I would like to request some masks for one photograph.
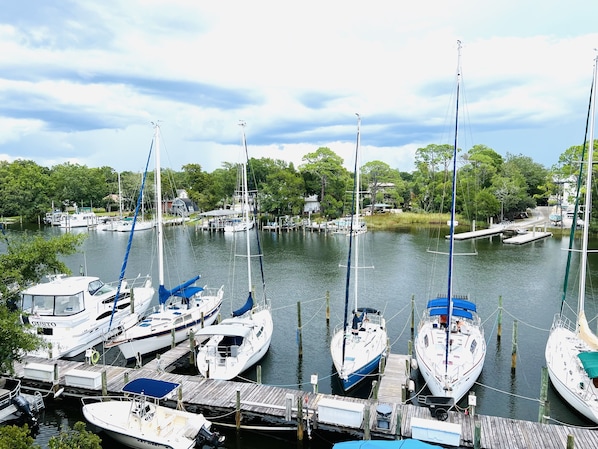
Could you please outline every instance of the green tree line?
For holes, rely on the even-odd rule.
[[[133,211],[141,186],[142,174],[128,171],[118,173],[109,166],[95,168],[69,163],[60,164],[49,168],[43,167],[30,160],[17,160],[13,162],[0,162],[0,217],[20,216],[29,221],[37,221],[53,208],[62,210],[84,206],[113,212],[123,207],[125,211]],[[511,218],[528,208],[548,204],[549,199],[559,193],[559,181],[575,175],[581,155],[581,146],[571,147],[562,154],[557,165],[549,170],[527,156],[508,154],[504,157],[485,145],[476,145],[467,151],[458,151],[458,193],[457,212],[469,219],[483,220]],[[277,216],[302,214],[306,197],[315,195],[320,203],[322,216],[336,218],[350,212],[350,194],[353,189],[353,174],[343,167],[344,160],[328,147],[321,147],[305,156],[297,169],[292,163],[268,158],[251,158],[248,163],[250,188],[257,190],[260,212]],[[452,149],[450,145],[431,144],[416,150],[414,172],[402,172],[381,161],[368,162],[360,168],[364,207],[382,202],[392,208],[430,213],[447,212],[450,204],[451,161]],[[209,174],[197,163],[184,165],[180,171],[162,169],[163,200],[176,198],[178,189],[184,189],[202,211],[224,208],[233,203],[238,183],[238,164],[226,162]],[[153,173],[149,172],[143,195],[151,210],[153,198]]]

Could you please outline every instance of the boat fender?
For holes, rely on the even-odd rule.
[[[417,370],[418,368],[418,363],[416,358],[412,358],[411,361],[411,369],[413,370]]]
[[[410,379],[408,382],[408,391],[410,392],[414,392],[415,390],[415,383],[414,381]]]

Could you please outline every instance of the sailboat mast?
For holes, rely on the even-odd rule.
[[[246,240],[247,267],[248,271],[248,290],[251,295],[252,289],[251,260],[250,234],[249,225],[250,221],[249,210],[249,200],[246,162],[242,162],[242,177],[243,199],[243,216],[247,229],[245,230]],[[242,145],[245,150],[246,147],[246,142],[245,129],[246,123],[242,120],[239,125],[242,127]]]
[[[357,128],[356,160],[355,169],[356,170],[355,177],[355,207],[354,214],[352,218],[355,222],[351,232],[355,232],[355,265],[354,288],[354,295],[355,309],[357,312],[358,304],[358,293],[359,275],[358,271],[359,257],[359,246],[358,242],[359,226],[360,202],[360,166],[359,162],[360,136],[360,128],[361,120],[360,115],[356,113],[358,119]]]
[[[358,128],[356,150],[355,158],[354,179],[355,187],[353,191],[352,198],[351,216],[349,234],[349,243],[347,263],[347,268],[345,292],[344,323],[343,321],[344,328],[343,333],[341,360],[342,360],[342,369],[344,369],[344,365],[346,349],[346,333],[348,326],[348,311],[351,271],[351,261],[354,233],[354,219],[356,211],[356,197],[358,181],[358,158],[359,142],[360,116],[356,113],[358,120]],[[354,300],[357,301],[357,296]]]
[[[457,41],[458,53],[457,76],[456,101],[453,158],[452,191],[450,222],[449,245],[448,280],[447,291],[448,313],[447,317],[445,355],[445,371],[448,371],[449,348],[450,326],[453,307],[452,301],[453,299],[453,278],[454,256],[455,211],[456,205],[457,169],[458,136],[459,112],[459,102],[461,74],[461,41]]]
[[[580,278],[579,287],[578,310],[577,316],[578,324],[580,315],[583,314],[585,306],[586,273],[587,265],[587,256],[592,198],[592,191],[591,186],[593,167],[594,137],[596,92],[598,72],[598,56],[594,61],[594,72],[590,115],[589,138],[588,153],[586,167],[586,193],[584,209],[584,220],[582,246],[580,266],[580,273],[585,273]]]
[[[119,208],[119,213],[120,217],[118,218],[122,218],[122,198],[121,181],[120,172],[117,172],[118,188]]]
[[[160,148],[159,133],[159,125],[154,122],[154,141],[156,146],[155,151],[155,190],[157,219],[156,228],[157,235],[158,257],[159,285],[164,286],[164,268],[163,245],[163,211],[161,188]]]

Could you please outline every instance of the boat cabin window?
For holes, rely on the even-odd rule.
[[[75,314],[84,310],[84,305],[83,292],[73,295],[58,296],[42,295],[33,295],[23,294],[22,301],[22,311],[33,315],[46,316],[66,316]]]
[[[101,280],[97,279],[98,280],[91,281],[88,286],[88,290],[91,295],[95,295],[104,285],[104,284]]]
[[[473,354],[474,353],[477,346],[477,342],[475,339],[471,344],[470,348],[470,352]]]

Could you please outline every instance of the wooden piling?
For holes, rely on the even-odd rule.
[[[235,416],[236,430],[238,431],[240,430],[241,420],[241,396],[240,389],[236,389],[236,409]]]
[[[412,334],[413,334],[415,327],[415,323],[414,310],[415,304],[414,295],[412,295],[411,300],[411,330]]]
[[[575,444],[574,443],[574,435],[570,434],[568,434],[567,439],[566,448],[569,449],[574,449]]]
[[[545,423],[546,421],[546,408],[545,410],[546,405],[548,386],[548,374],[547,367],[542,367],[541,372],[541,386],[539,406],[538,422]]]
[[[190,352],[189,356],[190,364],[193,367],[197,366],[196,365],[196,361],[195,356],[196,358],[195,347],[195,340],[194,331],[195,330],[191,329],[189,335],[189,342]],[[202,320],[203,318],[203,312],[202,314]]]
[[[511,372],[512,374],[515,373],[516,368],[517,350],[517,332],[518,322],[516,319],[513,323],[512,343]]]
[[[303,441],[303,435],[304,431],[303,424],[303,396],[299,394],[297,404],[297,440],[299,441]]]
[[[502,296],[499,296],[498,314],[497,335],[497,341],[499,342],[501,341],[502,331],[502,315],[503,311]]]
[[[297,319],[298,323],[297,327],[298,347],[298,354],[300,359],[301,359],[303,354],[302,343],[302,332],[301,311],[301,305],[300,301],[297,301]]]
[[[326,324],[329,325],[330,321],[330,292],[328,291],[326,291]]]

